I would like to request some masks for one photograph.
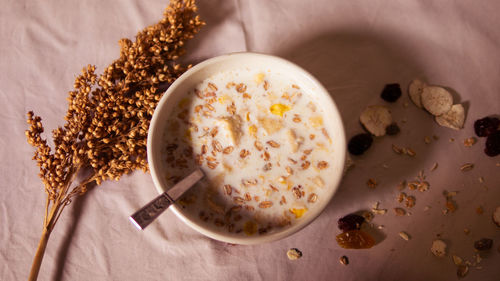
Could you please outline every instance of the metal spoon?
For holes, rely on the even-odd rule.
[[[193,172],[185,178],[179,182],[170,189],[157,197],[140,209],[133,214],[129,218],[130,220],[138,229],[143,230],[152,222],[164,211],[178,199],[190,188],[205,176],[199,168]]]

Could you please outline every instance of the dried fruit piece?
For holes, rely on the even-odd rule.
[[[497,132],[492,133],[487,137],[486,144],[484,151],[488,156],[492,157],[496,156],[500,154],[500,131],[495,131]]]
[[[387,107],[378,105],[373,106],[369,106],[361,113],[360,117],[360,121],[365,128],[371,133],[376,136],[382,136],[386,134],[386,127],[392,123],[392,117],[391,113]]]
[[[371,145],[373,141],[371,134],[365,133],[361,134],[358,134],[351,138],[348,144],[348,150],[351,154],[356,155],[360,155],[364,153]]]
[[[499,227],[500,227],[500,206],[498,206],[493,213],[492,218],[495,224]]]
[[[436,116],[435,119],[437,123],[441,126],[450,128],[455,130],[459,130],[463,128],[465,119],[465,111],[462,105],[460,104],[454,104],[448,112],[440,116]]]
[[[386,134],[391,136],[396,135],[400,132],[400,129],[398,125],[396,124],[398,123],[394,123],[390,124],[390,125],[386,127]]]
[[[388,102],[394,102],[398,99],[399,99],[402,93],[400,87],[400,85],[396,83],[392,84],[386,84],[381,94],[381,98]]]
[[[346,249],[365,249],[373,247],[375,245],[375,241],[373,237],[369,234],[361,230],[352,230],[350,231],[344,232],[336,236],[336,240],[339,246]]]
[[[288,210],[290,211],[290,212],[295,215],[296,220],[297,219],[302,217],[308,209],[306,208],[293,208]]]
[[[440,257],[444,257],[446,254],[446,249],[447,245],[444,241],[437,239],[438,240],[434,240],[431,247],[431,251],[435,256]]]
[[[498,130],[500,125],[500,121],[498,118],[494,117],[486,117],[475,121],[474,125],[474,129],[477,136],[482,137],[486,137],[492,133]]]
[[[482,251],[491,249],[493,244],[493,240],[488,238],[483,238],[474,242],[474,248],[479,251]]]
[[[292,248],[287,251],[287,257],[291,260],[296,260],[302,257],[302,252],[296,248]]]
[[[354,214],[350,214],[343,217],[338,220],[338,228],[344,232],[352,230],[359,230],[360,228],[364,221],[365,223],[365,218],[362,216]]]
[[[291,109],[291,107],[287,105],[281,104],[273,104],[272,106],[271,104],[270,111],[271,113],[278,116],[283,117],[283,114]]]
[[[429,86],[424,88],[421,95],[421,99],[423,107],[433,115],[435,116],[439,116],[448,112],[451,108],[453,104],[453,99],[451,94],[445,89],[441,87],[437,86]]]
[[[418,79],[414,79],[409,85],[408,89],[408,93],[412,101],[417,107],[422,108],[421,95],[423,91],[423,89],[428,85],[425,83]]]

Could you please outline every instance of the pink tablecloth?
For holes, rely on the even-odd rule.
[[[499,280],[500,272],[500,229],[491,222],[491,212],[500,202],[500,157],[490,158],[483,154],[484,138],[470,148],[463,146],[463,140],[474,135],[472,126],[475,119],[500,112],[500,21],[498,17],[499,1],[214,1],[200,1],[200,12],[207,25],[189,47],[189,59],[195,61],[234,51],[257,51],[288,58],[313,73],[329,90],[340,108],[349,137],[361,131],[357,118],[366,105],[385,104],[378,96],[384,84],[398,82],[405,90],[411,78],[420,77],[432,83],[448,86],[456,92],[455,101],[466,105],[467,116],[464,130],[455,131],[438,126],[427,113],[413,106],[406,96],[389,106],[403,131],[398,136],[379,138],[364,156],[354,158],[356,165],[345,177],[333,201],[316,221],[298,233],[282,241],[256,246],[232,246],[206,238],[187,227],[169,211],[145,231],[137,231],[127,219],[129,215],[156,195],[149,175],[138,172],[117,182],[106,182],[79,199],[66,210],[51,237],[38,280],[456,280],[456,268],[451,259],[453,254],[470,260],[474,254],[473,241],[485,237],[494,239],[494,247],[480,263],[481,269],[471,268],[466,280]],[[0,280],[26,280],[41,230],[45,196],[32,155],[32,149],[25,141],[25,113],[31,109],[43,116],[47,131],[61,125],[66,108],[66,94],[79,70],[89,63],[97,65],[99,72],[119,55],[118,40],[123,37],[133,37],[138,30],[160,19],[167,1],[45,1],[5,0],[0,11],[0,138],[1,166],[0,189]],[[345,250],[336,245],[337,219],[350,212],[369,208],[377,201],[390,211],[385,215],[377,215],[373,222],[384,227],[380,230],[385,238],[371,250]],[[431,185],[429,192],[416,193],[417,202],[410,216],[396,217],[391,209],[396,207],[397,183],[404,179],[412,180],[423,169]],[[439,235],[448,245],[448,255],[440,260],[430,253],[431,242]],[[443,190],[456,191],[457,212],[443,216],[444,201]],[[413,158],[395,155],[390,148],[392,143],[413,148],[418,154]],[[286,251],[292,247],[300,248],[304,257],[295,261],[287,260]],[[475,163],[474,170],[464,173],[458,169],[465,162]],[[368,189],[365,183],[370,177],[380,182],[375,190]],[[439,140],[425,145],[424,136],[439,135]],[[347,255],[351,263],[346,267],[338,262],[341,255]],[[410,234],[411,239],[405,242],[398,234],[401,230]],[[429,171],[435,161],[440,165],[435,172]],[[485,210],[483,215],[475,213],[480,205]],[[470,229],[470,235],[464,234],[464,228]],[[482,175],[484,183],[477,181]]]

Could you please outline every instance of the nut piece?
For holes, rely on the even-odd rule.
[[[290,260],[296,260],[302,257],[302,252],[296,248],[292,248],[287,251],[287,255]]]
[[[430,86],[424,88],[421,95],[421,99],[423,107],[434,116],[439,116],[449,112],[453,104],[453,99],[451,94],[445,89],[441,87],[437,86]]]
[[[463,128],[465,119],[465,112],[463,106],[460,104],[454,104],[448,112],[440,116],[436,116],[435,119],[437,123],[441,126],[450,128],[455,130],[459,130]]]
[[[365,109],[360,116],[360,121],[365,128],[371,133],[376,136],[384,136],[386,133],[386,127],[392,123],[392,117],[391,113],[387,107],[378,105],[370,106]]]
[[[426,83],[418,79],[415,79],[409,84],[408,93],[412,101],[417,107],[422,108],[421,95],[424,89],[427,85]]]
[[[492,215],[493,220],[498,227],[500,227],[500,206],[498,206],[493,213],[493,217]]]
[[[444,257],[446,254],[446,248],[447,246],[445,242],[441,240],[437,239],[438,240],[434,240],[431,247],[431,252],[437,257]]]

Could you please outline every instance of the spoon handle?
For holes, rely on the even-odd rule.
[[[170,189],[157,197],[144,206],[129,217],[132,223],[139,229],[143,230],[171,205],[185,192],[196,183],[204,176],[203,172],[199,169],[197,169],[181,181],[179,182]]]

